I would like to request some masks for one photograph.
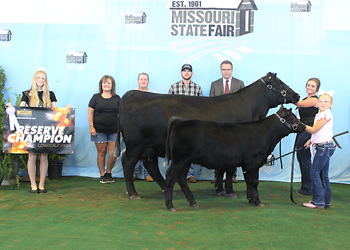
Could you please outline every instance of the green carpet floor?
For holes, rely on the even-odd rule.
[[[142,180],[136,180],[135,185],[143,200],[130,200],[125,193],[124,179],[117,179],[115,184],[100,184],[98,179],[79,177],[64,177],[60,179],[47,181],[46,187],[48,191],[46,194],[30,194],[30,182],[22,182],[20,187],[0,186],[0,249],[174,249],[343,249],[350,249],[350,186],[342,184],[331,184],[333,193],[331,210],[318,210],[305,208],[300,205],[311,198],[295,194],[294,199],[299,204],[293,204],[289,197],[289,183],[271,182],[260,182],[259,187],[260,196],[265,207],[256,207],[248,204],[246,197],[246,188],[243,180],[233,186],[239,198],[235,199],[217,197],[210,181],[202,181],[189,185],[200,208],[191,208],[176,183],[175,188],[176,195],[173,202],[177,212],[173,213],[167,211],[164,202],[164,197],[156,183],[148,183]],[[295,183],[295,190],[301,183]]]

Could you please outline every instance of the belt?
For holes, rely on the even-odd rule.
[[[326,144],[334,142],[332,141],[334,140],[330,140],[328,141],[319,143],[315,143],[315,146],[321,146]]]

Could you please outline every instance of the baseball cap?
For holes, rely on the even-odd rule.
[[[181,71],[184,71],[186,69],[190,70],[192,73],[192,66],[189,64],[184,64],[181,69]]]

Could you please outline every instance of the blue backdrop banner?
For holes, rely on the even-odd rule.
[[[305,84],[310,77],[320,78],[322,89],[335,91],[333,108],[334,124],[334,134],[349,130],[350,105],[348,100],[349,86],[346,73],[349,69],[350,47],[350,2],[345,0],[336,1],[326,0],[229,0],[176,1],[154,0],[81,0],[69,1],[19,0],[1,2],[0,29],[0,66],[6,71],[7,86],[12,88],[6,95],[14,100],[12,93],[18,94],[29,88],[36,68],[43,65],[47,70],[50,89],[56,93],[59,108],[71,104],[76,110],[75,153],[65,158],[63,174],[98,177],[96,146],[90,140],[87,106],[92,95],[98,92],[98,83],[103,75],[112,75],[116,81],[116,93],[121,96],[129,90],[137,88],[138,73],[145,72],[149,74],[150,89],[165,95],[172,84],[180,80],[181,65],[189,62],[193,68],[193,81],[202,87],[203,95],[208,96],[211,83],[221,77],[220,64],[225,59],[233,62],[233,76],[244,81],[245,87],[270,72],[275,72],[279,77],[302,97],[306,97]],[[337,149],[330,162],[330,181],[335,182],[350,183],[349,133],[337,138],[343,149]],[[272,166],[265,166],[260,169],[260,180],[290,181],[291,154],[283,159],[284,169],[277,163]],[[295,134],[282,140],[282,154],[290,152],[294,146]],[[213,172],[197,166],[196,179],[213,179]],[[119,157],[112,175],[118,177],[123,175]],[[300,170],[296,165],[294,180],[300,182]],[[166,173],[162,163],[163,159],[159,158],[161,173]],[[239,169],[238,180],[244,176]],[[275,113],[278,109],[272,109],[269,114]],[[291,103],[286,108],[296,108]],[[278,156],[279,152],[275,149],[274,154]]]

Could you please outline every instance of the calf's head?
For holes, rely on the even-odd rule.
[[[276,73],[273,73],[269,72],[266,76],[262,77],[261,80],[266,86],[266,87],[272,91],[276,91],[280,93],[281,97],[282,99],[283,97],[283,103],[293,103],[293,104],[299,101],[300,97],[300,95],[292,90],[291,88],[278,78]]]
[[[281,123],[285,124],[291,131],[292,132],[296,133],[297,132],[301,132],[305,131],[305,127],[306,128],[305,124],[301,123],[299,119],[292,113],[292,109],[290,108],[289,110],[281,106],[279,110],[277,111],[276,116],[280,119]]]

